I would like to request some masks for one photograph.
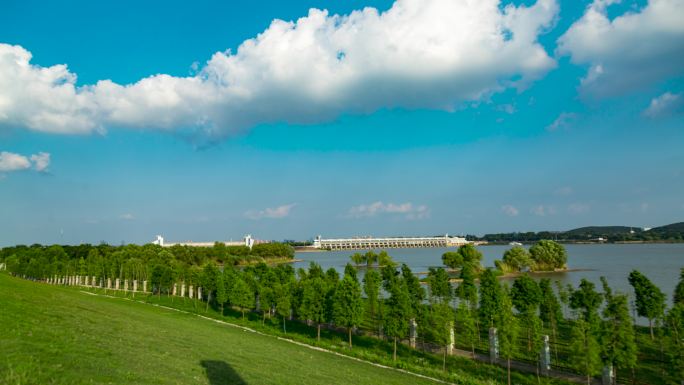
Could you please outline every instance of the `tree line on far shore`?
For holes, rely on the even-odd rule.
[[[544,279],[537,281],[524,274],[515,279],[510,287],[498,281],[496,269],[481,267],[481,253],[470,244],[443,258],[446,265],[459,271],[460,282],[454,285],[448,270],[442,267],[431,268],[427,275],[425,288],[406,264],[399,266],[385,252],[382,258],[370,256],[360,260],[357,268],[348,263],[342,275],[332,267],[325,271],[313,261],[308,268],[295,270],[289,263],[270,267],[265,263],[241,266],[234,263],[217,264],[219,258],[204,257],[201,267],[186,255],[149,245],[140,247],[122,247],[103,252],[92,246],[85,256],[76,254],[71,257],[60,246],[17,248],[3,249],[0,255],[10,273],[38,280],[62,273],[93,275],[99,278],[114,276],[149,280],[154,295],[170,295],[173,284],[181,282],[201,287],[206,308],[215,307],[223,314],[226,307],[237,309],[244,318],[246,313],[259,313],[262,321],[278,319],[286,332],[288,321],[297,319],[313,326],[319,339],[321,327],[341,328],[346,332],[349,347],[353,347],[353,336],[361,330],[380,336],[391,343],[393,360],[397,358],[397,345],[409,338],[413,326],[422,340],[441,346],[446,371],[446,353],[453,345],[452,332],[458,345],[469,349],[473,356],[490,328],[497,328],[500,356],[510,364],[511,360],[523,358],[537,361],[545,333],[550,335],[554,346],[566,345],[565,363],[589,380],[608,365],[621,374],[637,375],[640,369],[637,333],[627,294],[613,292],[604,277],[600,292],[591,281],[583,279],[577,288]],[[651,343],[659,346],[667,366],[669,381],[680,381],[684,376],[684,270],[669,309],[665,295],[654,283],[636,270],[630,274],[629,281],[634,289],[634,309],[637,314],[648,319]],[[563,267],[566,262],[565,251],[550,243],[539,243],[546,251],[530,252],[530,258],[535,265],[546,269]],[[514,265],[512,261],[526,260],[517,255],[505,257],[501,263]],[[364,262],[367,268],[362,278],[359,268]],[[188,253],[198,252],[198,248],[191,248]]]

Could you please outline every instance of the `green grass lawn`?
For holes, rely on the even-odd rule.
[[[125,384],[413,384],[436,384],[431,381],[300,346],[271,337],[220,324],[191,315],[135,302],[85,294],[73,288],[64,288],[26,281],[0,273],[0,384]]]

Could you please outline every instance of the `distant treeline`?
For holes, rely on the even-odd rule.
[[[96,245],[84,244],[76,246],[62,245],[54,245],[48,246],[36,244],[30,246],[20,245],[0,249],[0,262],[4,262],[9,270],[19,275],[24,275],[41,279],[54,276],[83,275],[95,276],[99,278],[112,278],[145,280],[151,276],[155,268],[161,266],[165,269],[170,269],[169,274],[176,278],[191,281],[208,262],[226,266],[267,262],[277,259],[293,259],[295,250],[289,245],[274,242],[254,245],[252,249],[245,246],[227,246],[218,242],[212,247],[202,247],[180,246],[163,247],[151,244],[115,246],[104,244]]]
[[[619,242],[680,242],[684,241],[684,222],[682,222],[645,230],[637,227],[617,226],[596,226],[584,227],[566,231],[517,232],[486,234],[481,237],[474,235],[467,235],[466,238],[471,241],[485,241],[494,243],[523,242],[530,243],[546,239],[550,239],[562,242],[581,242],[592,241]]]

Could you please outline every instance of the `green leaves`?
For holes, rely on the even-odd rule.
[[[661,290],[656,286],[645,276],[635,269],[630,274],[628,279],[630,284],[634,289],[636,300],[636,309],[638,315],[648,318],[650,326],[652,339],[653,337],[653,332],[652,321],[663,316],[665,309],[665,296]]]
[[[564,247],[559,243],[549,240],[541,240],[531,247],[529,251],[532,260],[534,264],[534,270],[539,271],[551,271],[555,269],[566,267],[567,261],[567,253]]]

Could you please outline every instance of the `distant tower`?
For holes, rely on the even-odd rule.
[[[161,235],[157,235],[156,238],[156,240],[152,242],[152,244],[162,246],[163,248],[164,244],[164,239]]]
[[[244,238],[245,246],[249,247],[251,250],[254,244],[254,240],[251,235],[252,234],[247,234]]]

